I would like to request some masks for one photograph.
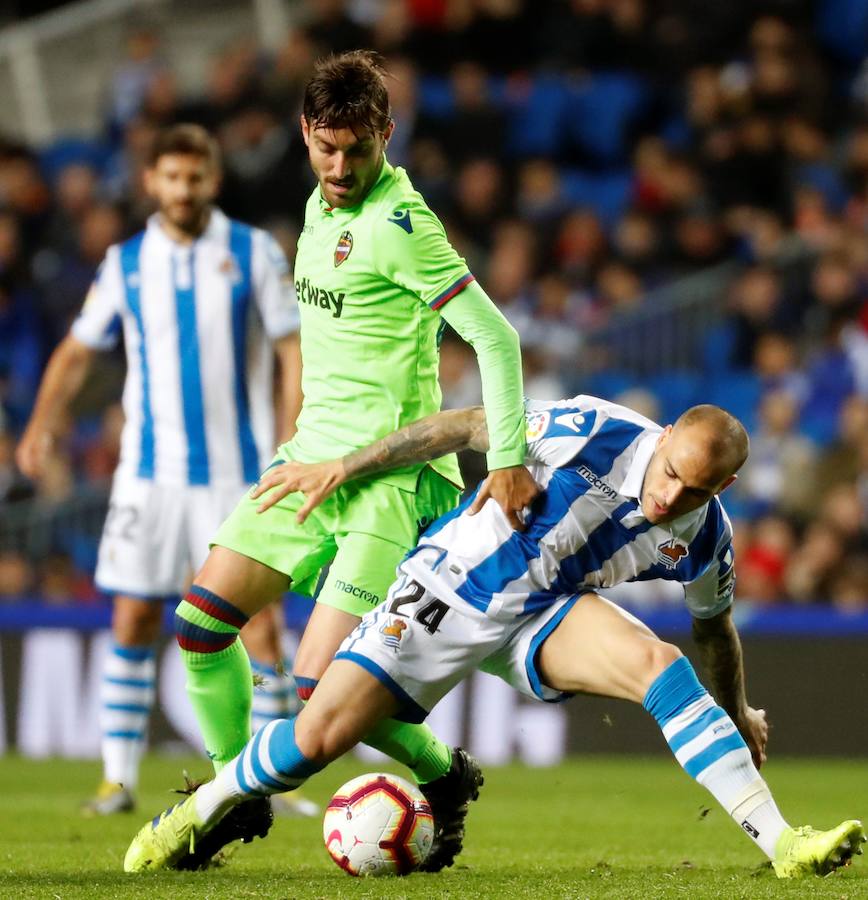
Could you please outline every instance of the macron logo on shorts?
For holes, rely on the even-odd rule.
[[[335,579],[335,585],[336,589],[352,595],[361,599],[371,604],[372,606],[380,604],[380,596],[339,579]]]

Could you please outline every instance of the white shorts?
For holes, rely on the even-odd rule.
[[[100,543],[95,579],[98,588],[104,592],[148,599],[161,599],[182,594],[191,578],[207,558],[210,541],[219,526],[234,508],[249,485],[168,486],[118,472],[114,477],[109,508]]]
[[[448,605],[407,576],[402,576],[392,587],[381,605],[364,616],[357,628],[344,640],[335,658],[353,661],[378,678],[399,700],[401,707],[395,718],[416,723],[423,721],[439,700],[464,678],[477,669],[496,675],[522,693],[545,702],[559,702],[571,696],[543,685],[537,665],[539,652],[543,643],[582,595],[562,596],[551,606],[541,612],[504,623],[493,620],[469,605],[459,608]]]

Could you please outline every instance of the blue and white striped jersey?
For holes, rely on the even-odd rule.
[[[255,481],[273,453],[275,438],[273,406],[273,351],[269,342],[294,332],[298,326],[297,303],[285,255],[267,232],[232,220],[215,208],[205,232],[189,246],[172,241],[153,215],[144,231],[109,250],[71,333],[94,350],[111,348],[123,330],[128,369],[123,396],[125,418],[119,470],[168,484],[241,484]]]
[[[400,568],[447,603],[458,606],[466,602],[500,622],[544,609],[559,597],[636,580],[667,579],[684,583],[688,608],[696,618],[712,617],[731,605],[734,582],[731,525],[717,497],[692,512],[663,525],[651,525],[642,514],[640,500],[643,478],[662,428],[625,407],[588,396],[579,396],[569,400],[545,403],[526,401],[527,466],[543,490],[525,516],[526,531],[514,532],[499,506],[491,499],[475,517],[465,513],[472,497],[430,526]]]

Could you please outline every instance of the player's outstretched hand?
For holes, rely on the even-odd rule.
[[[743,716],[735,723],[749,748],[755,765],[759,769],[766,760],[766,747],[768,739],[768,726],[765,710],[747,707]]]
[[[307,498],[295,517],[298,523],[303,523],[313,509],[334,492],[345,481],[345,469],[342,461],[338,459],[319,463],[307,464],[296,462],[288,462],[269,468],[262,476],[249,494],[253,500],[267,494],[257,509],[257,513],[262,513],[291,493],[300,491]]]
[[[489,498],[494,499],[503,510],[513,529],[524,530],[524,523],[521,518],[524,508],[528,506],[539,493],[540,489],[525,466],[516,466],[495,470],[490,473],[481,486],[476,498],[468,511],[470,515],[474,515],[482,508]]]

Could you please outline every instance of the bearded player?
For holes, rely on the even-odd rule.
[[[272,466],[320,461],[345,454],[440,408],[441,394],[437,378],[440,334],[446,322],[474,348],[482,376],[483,399],[490,430],[489,476],[482,489],[518,528],[518,514],[538,491],[524,464],[525,442],[518,337],[476,281],[404,171],[389,164],[385,152],[394,129],[384,75],[371,54],[357,51],[320,61],[306,88],[300,125],[318,183],[307,203],[294,271],[300,313],[303,403],[294,438],[280,448]],[[288,590],[312,592],[324,567],[331,565],[296,656],[294,672],[302,699],[308,698],[343,640],[363,616],[383,601],[399,561],[415,544],[420,530],[455,506],[462,483],[454,454],[426,464],[416,463],[345,486],[300,525],[295,517],[304,498],[292,494],[260,515],[258,501],[245,497],[216,534],[212,552],[176,613],[176,630],[187,672],[188,692],[217,772],[240,752],[249,738],[250,664],[237,633],[250,618]],[[408,766],[433,808],[436,840],[425,867],[435,871],[451,864],[461,845],[468,802],[476,797],[483,777],[471,756],[438,740],[428,726],[385,719],[366,736],[366,742]],[[267,799],[238,806],[193,852],[174,864],[186,868],[207,864],[213,852],[229,840],[265,835],[271,822]]]

